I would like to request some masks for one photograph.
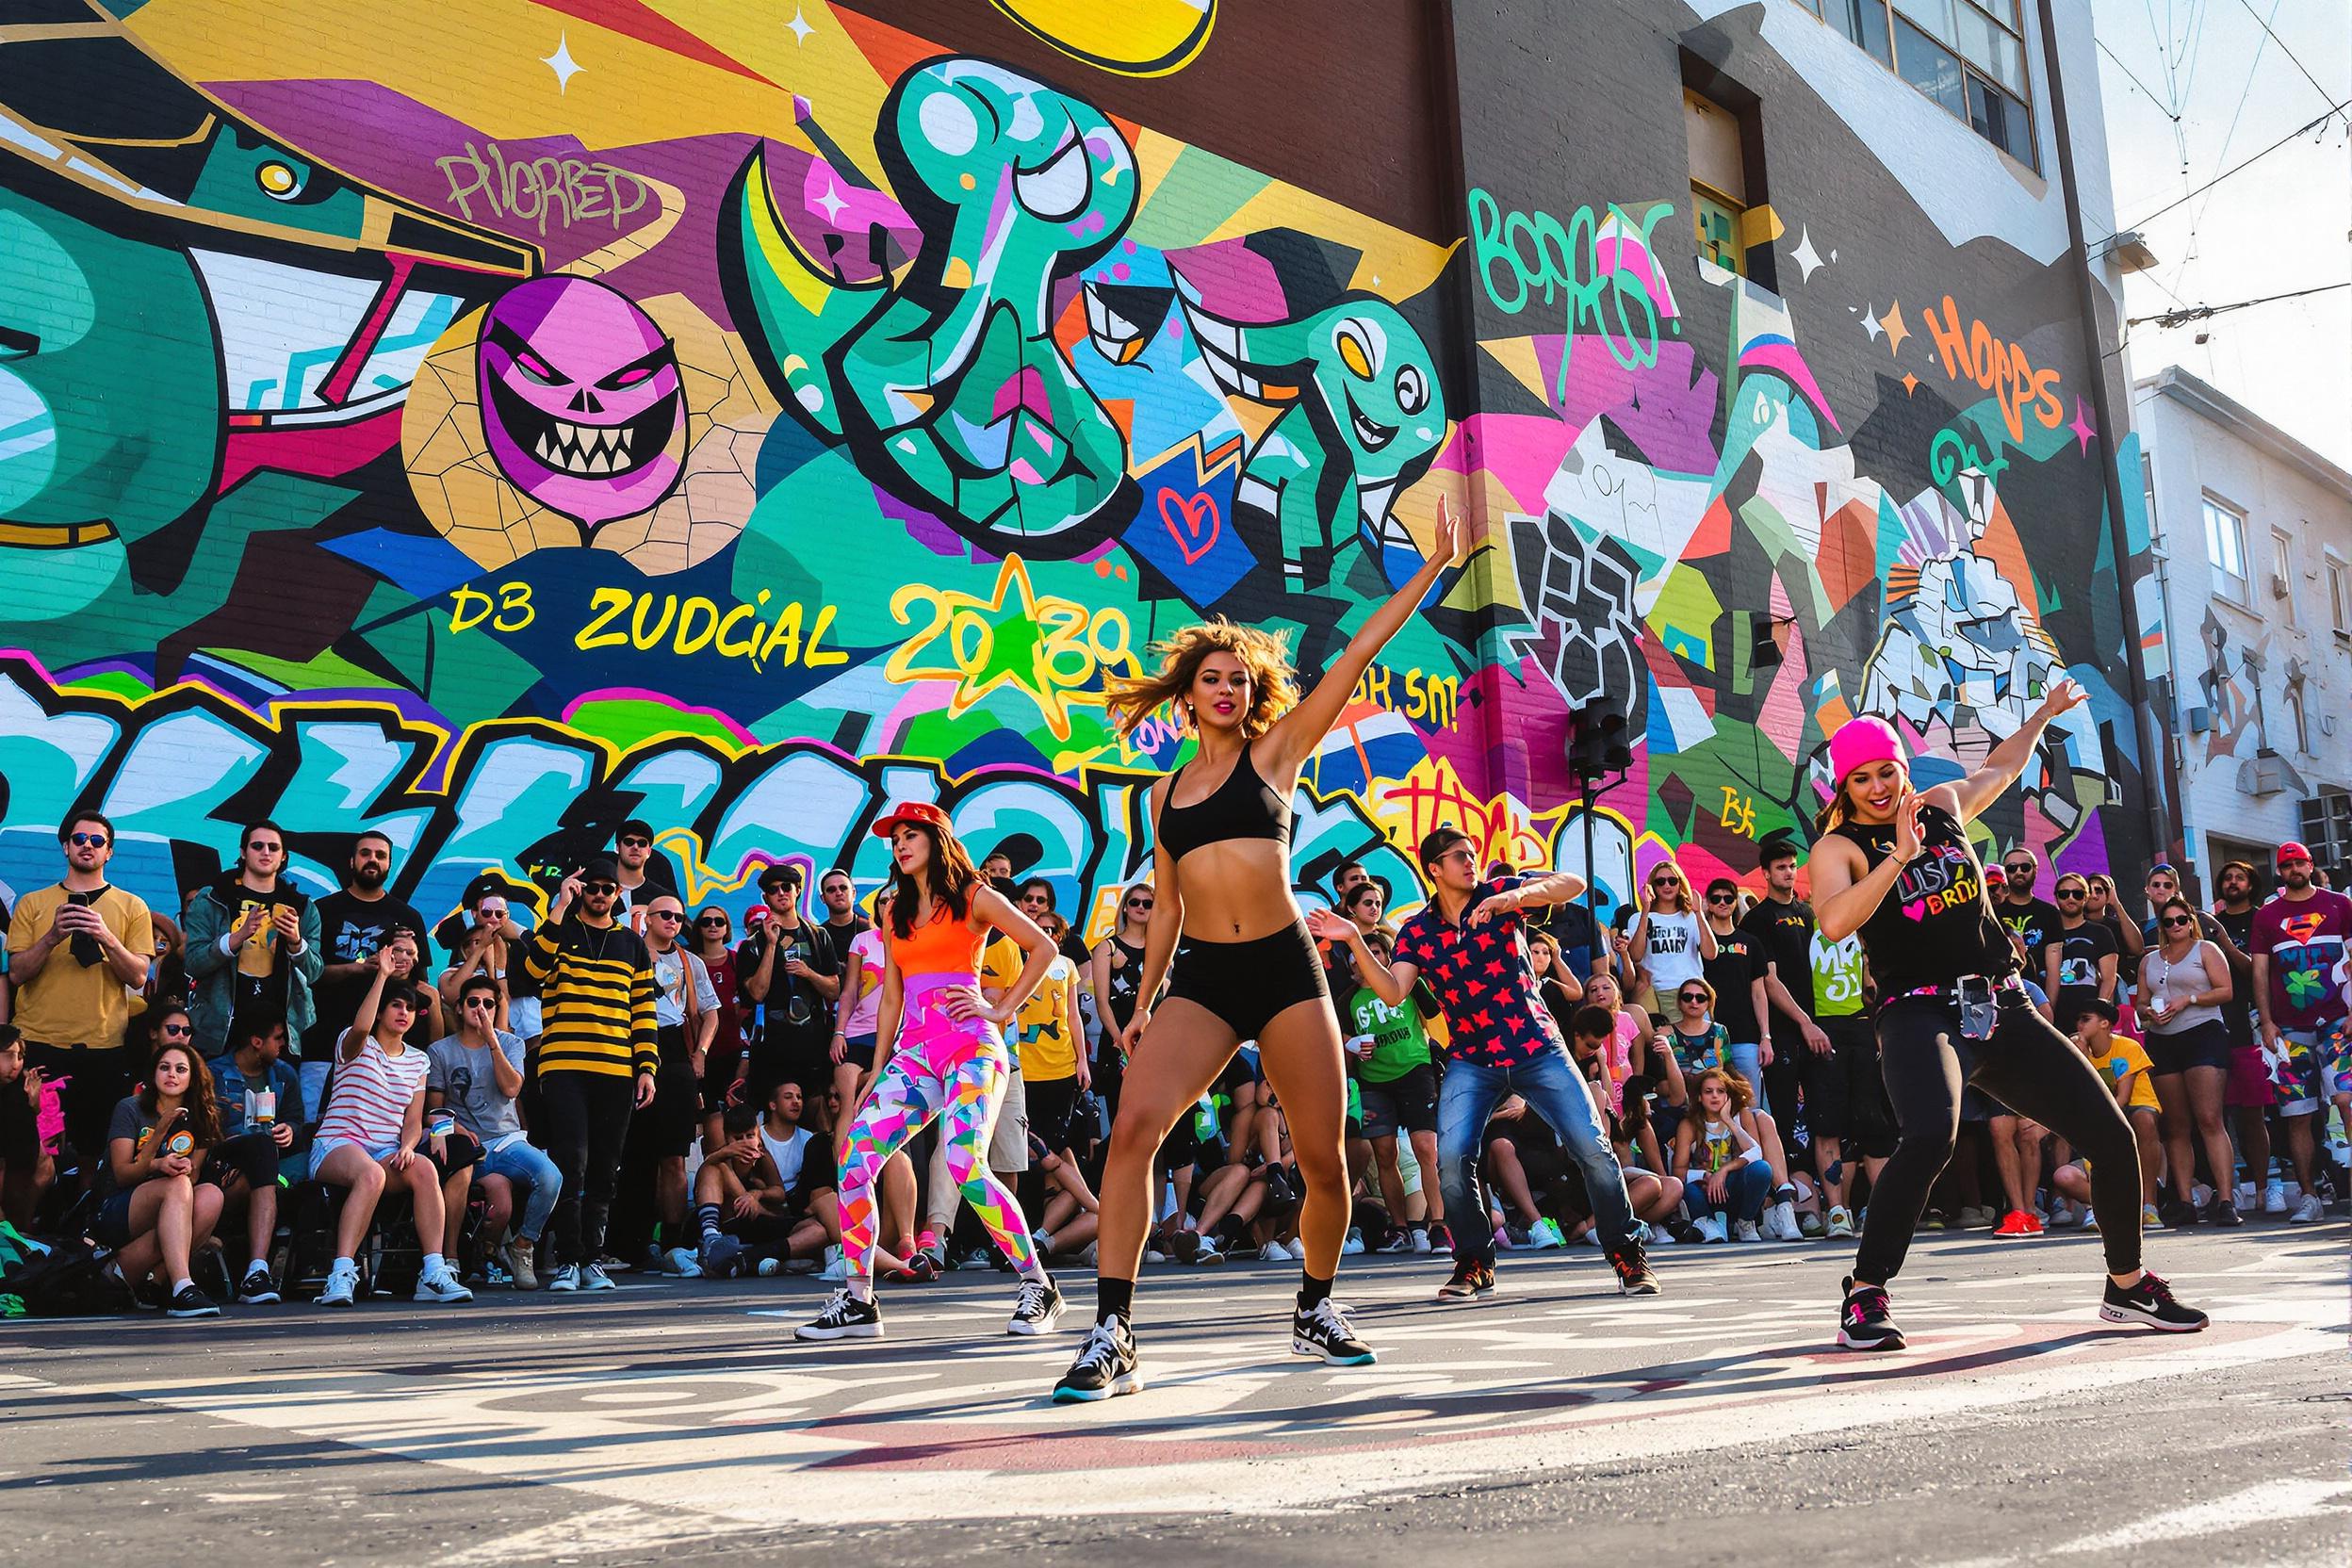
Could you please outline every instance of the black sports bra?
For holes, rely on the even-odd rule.
[[[1161,810],[1159,848],[1177,859],[1203,845],[1233,840],[1265,839],[1288,846],[1292,828],[1292,804],[1266,784],[1256,770],[1247,746],[1223,782],[1206,800],[1180,808],[1172,798],[1183,770],[1171,778],[1168,798]]]

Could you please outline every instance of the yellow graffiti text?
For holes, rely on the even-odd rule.
[[[646,653],[662,647],[681,658],[707,654],[747,661],[756,671],[772,663],[815,668],[845,664],[848,655],[821,645],[836,616],[835,606],[819,605],[804,634],[805,610],[798,600],[784,600],[771,608],[771,591],[760,589],[752,602],[724,607],[707,596],[599,588],[591,593],[589,617],[572,639],[581,652],[627,645]]]
[[[1420,761],[1401,779],[1375,783],[1370,814],[1394,843],[1411,848],[1433,828],[1449,824],[1469,834],[1478,847],[1481,864],[1503,858],[1515,866],[1548,865],[1552,854],[1551,830],[1538,825],[1522,803],[1508,794],[1480,797],[1462,782],[1449,760],[1439,759]]]
[[[497,585],[496,596],[472,588],[459,588],[449,595],[453,602],[449,630],[455,634],[487,622],[494,630],[512,633],[528,628],[536,619],[530,583],[510,581]]]
[[[1724,785],[1722,789],[1723,799],[1719,820],[1720,825],[1749,837],[1755,837],[1756,814],[1753,799],[1741,796],[1736,788]]]
[[[933,679],[956,682],[947,711],[956,718],[1001,688],[1012,687],[1034,702],[1056,740],[1070,739],[1070,707],[1103,703],[1102,674],[1136,671],[1125,613],[1112,607],[1091,612],[1076,601],[1037,595],[1021,557],[1006,556],[988,597],[920,583],[902,585],[890,602],[892,617],[918,629],[891,655],[884,673],[894,682]]]
[[[1454,725],[1459,704],[1459,679],[1451,676],[1428,674],[1416,668],[1400,672],[1378,664],[1368,667],[1350,694],[1353,701],[1370,703],[1439,728],[1450,728]]]

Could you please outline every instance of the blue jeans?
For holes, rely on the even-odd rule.
[[[1721,1215],[1731,1220],[1756,1221],[1762,1214],[1771,1187],[1771,1168],[1759,1161],[1743,1167],[1727,1175],[1724,1204],[1718,1206],[1707,1198],[1700,1173],[1691,1172],[1686,1183],[1684,1200],[1685,1210],[1693,1219]]]
[[[331,1057],[316,1060],[305,1059],[297,1064],[302,1098],[302,1120],[314,1124],[319,1118],[333,1066]]]
[[[1600,1236],[1613,1253],[1633,1236],[1633,1216],[1623,1175],[1586,1082],[1562,1050],[1549,1049],[1530,1061],[1506,1066],[1453,1061],[1446,1066],[1439,1102],[1439,1170],[1446,1220],[1455,1239],[1457,1262],[1475,1261],[1492,1267],[1495,1251],[1489,1215],[1482,1199],[1473,1197],[1473,1181],[1480,1155],[1483,1131],[1494,1108],[1511,1093],[1519,1094],[1551,1130],[1582,1173]]]
[[[518,1189],[529,1188],[516,1233],[536,1244],[562,1193],[562,1174],[551,1157],[525,1139],[517,1139],[498,1150],[484,1152],[478,1173],[503,1177]]]
[[[1756,1042],[1734,1042],[1728,1046],[1728,1056],[1732,1069],[1746,1080],[1753,1093],[1756,1109],[1766,1114],[1772,1114],[1765,1091],[1760,1054],[1760,1045]]]

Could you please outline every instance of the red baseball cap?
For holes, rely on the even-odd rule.
[[[872,832],[878,838],[889,839],[899,825],[917,824],[931,827],[941,833],[952,832],[952,825],[946,811],[936,804],[917,801],[898,804],[873,825]]]
[[[2291,841],[2279,844],[2276,853],[2276,863],[2282,867],[2291,861],[2297,860],[2310,861],[2313,859],[2311,850],[2302,842]]]

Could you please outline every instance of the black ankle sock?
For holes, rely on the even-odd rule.
[[[1302,1282],[1296,1298],[1299,1311],[1311,1311],[1331,1297],[1333,1282],[1331,1278],[1317,1278],[1302,1271]]]
[[[1102,1322],[1115,1317],[1122,1321],[1131,1321],[1135,1282],[1104,1276],[1098,1279],[1097,1287],[1098,1309],[1097,1321]]]

